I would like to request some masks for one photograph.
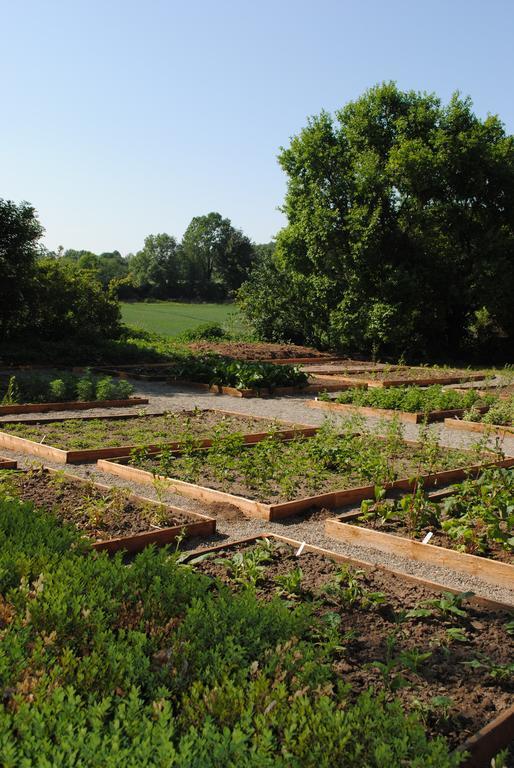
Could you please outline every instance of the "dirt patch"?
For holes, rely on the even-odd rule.
[[[445,610],[439,594],[377,569],[367,572],[350,570],[322,556],[306,552],[296,559],[293,548],[273,542],[271,549],[264,548],[264,561],[259,562],[256,590],[261,599],[269,600],[279,595],[291,604],[310,603],[314,616],[312,633],[322,633],[334,642],[333,671],[349,686],[351,699],[370,687],[385,690],[388,696],[400,698],[406,709],[421,712],[429,736],[445,735],[454,748],[512,704],[514,681],[512,670],[507,669],[514,655],[514,638],[508,634],[506,626],[511,617],[505,612],[470,605],[465,602],[454,604],[464,615]],[[231,577],[230,560],[236,551],[245,554],[255,551],[255,545],[243,545],[221,552],[195,565],[198,570],[227,584],[233,589],[241,589],[241,570]],[[296,588],[292,593],[283,579],[300,567],[300,585],[292,580],[289,586]],[[431,615],[409,616],[408,611],[419,609],[421,603]]]
[[[311,358],[322,359],[331,356],[330,353],[318,351],[314,348],[288,344],[258,343],[232,342],[225,342],[213,343],[205,341],[190,343],[187,348],[196,353],[211,353],[234,358],[234,359],[251,361],[258,360],[300,358]]]
[[[380,382],[392,380],[397,381],[411,382],[419,380],[432,380],[435,382],[449,378],[459,379],[463,381],[479,378],[480,374],[475,371],[469,371],[464,369],[428,368],[430,367],[413,368],[385,369],[374,371],[364,376],[367,380]],[[350,372],[347,376],[352,377],[359,378],[359,372]]]
[[[184,525],[199,521],[186,513],[178,513],[167,508],[130,499],[130,493],[120,488],[103,491],[99,490],[91,483],[77,483],[67,480],[63,472],[51,473],[45,470],[34,470],[26,472],[13,472],[5,473],[1,476],[0,487],[12,495],[54,515],[62,522],[72,524],[96,541],[104,541],[123,536],[129,536],[148,531]]]

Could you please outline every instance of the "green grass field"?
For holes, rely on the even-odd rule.
[[[242,328],[241,320],[236,307],[231,304],[185,303],[169,302],[140,303],[121,303],[123,322],[130,325],[167,336],[175,337],[187,330],[205,323],[217,323],[235,333],[240,332]]]

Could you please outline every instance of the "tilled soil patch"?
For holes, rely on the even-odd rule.
[[[333,670],[350,688],[351,698],[370,687],[384,690],[392,697],[399,697],[407,709],[421,711],[429,736],[446,735],[454,748],[512,704],[514,681],[512,662],[514,654],[514,638],[507,630],[507,623],[513,620],[509,613],[446,598],[424,587],[378,569],[365,572],[347,568],[317,554],[306,552],[297,558],[291,546],[274,543],[271,553],[264,547],[264,560],[257,559],[257,594],[266,601],[279,595],[293,606],[302,602],[309,603],[318,622],[313,623],[313,631],[332,637],[334,643]],[[244,571],[230,563],[236,552],[244,557],[256,551],[255,545],[244,544],[216,554],[194,565],[196,569],[227,584],[233,589],[240,589]],[[421,607],[430,615],[410,616],[408,612]],[[289,580],[293,573],[300,579]]]
[[[32,502],[37,508],[42,509],[56,516],[61,522],[75,525],[94,540],[102,541],[159,529],[184,525],[193,522],[197,522],[198,518],[164,507],[138,502],[130,496],[130,492],[120,488],[103,491],[97,488],[91,483],[75,483],[66,479],[63,472],[51,473],[45,470],[35,470],[27,472],[4,472],[0,474],[0,488],[25,502]]]
[[[331,356],[330,353],[320,352],[314,348],[288,344],[232,342],[225,342],[213,343],[205,341],[190,343],[187,347],[194,352],[218,354],[236,359],[249,361],[256,360],[303,358],[323,359]]]

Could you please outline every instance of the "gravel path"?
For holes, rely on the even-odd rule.
[[[246,518],[228,520],[218,516],[217,521],[217,535],[208,540],[191,540],[185,544],[187,548],[201,548],[267,532],[280,534],[369,562],[383,565],[464,591],[471,590],[480,595],[514,605],[514,586],[510,589],[494,586],[474,577],[465,576],[448,569],[424,564],[375,550],[341,543],[325,536],[323,519],[292,518],[276,523]],[[73,417],[101,415],[112,413],[133,413],[142,410],[147,413],[194,408],[216,408],[249,415],[280,419],[310,425],[320,425],[326,417],[324,411],[311,409],[306,404],[311,396],[295,396],[273,399],[247,399],[216,395],[190,389],[174,387],[158,382],[137,382],[135,394],[150,397],[149,405],[143,408],[96,409],[74,413]],[[66,466],[66,471],[110,485],[122,485],[143,496],[158,498],[154,486],[129,482],[97,470],[95,464]],[[432,427],[439,432],[442,444],[453,447],[471,445],[476,442],[476,436],[450,431],[440,424]],[[183,508],[209,514],[209,506],[171,492],[159,493],[159,499]],[[31,456],[1,449],[0,454],[18,459],[20,467],[41,463]],[[412,424],[405,424],[405,438],[416,439],[419,427]],[[503,449],[507,455],[514,455],[514,438],[504,440]],[[70,411],[43,415],[41,420],[63,416],[69,419]],[[16,420],[34,419],[34,414],[17,416]],[[376,426],[380,421],[371,418],[367,420],[368,426]],[[45,465],[63,469],[63,465],[45,461]],[[14,418],[0,417],[0,423]],[[342,417],[336,416],[334,422],[342,421]]]

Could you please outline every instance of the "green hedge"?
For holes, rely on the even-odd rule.
[[[426,767],[448,768],[458,765],[458,758],[449,756],[444,740],[428,742],[416,717],[404,715],[398,703],[366,694],[350,704],[345,686],[335,680],[322,645],[309,640],[313,620],[308,607],[291,608],[277,600],[262,604],[250,590],[235,596],[179,563],[167,551],[148,548],[127,567],[121,558],[90,552],[77,531],[17,500],[0,498],[0,683],[4,701],[0,709],[0,764],[5,767],[99,766],[106,768],[134,766],[184,766],[200,768],[224,766],[295,767],[364,766],[369,768]]]

